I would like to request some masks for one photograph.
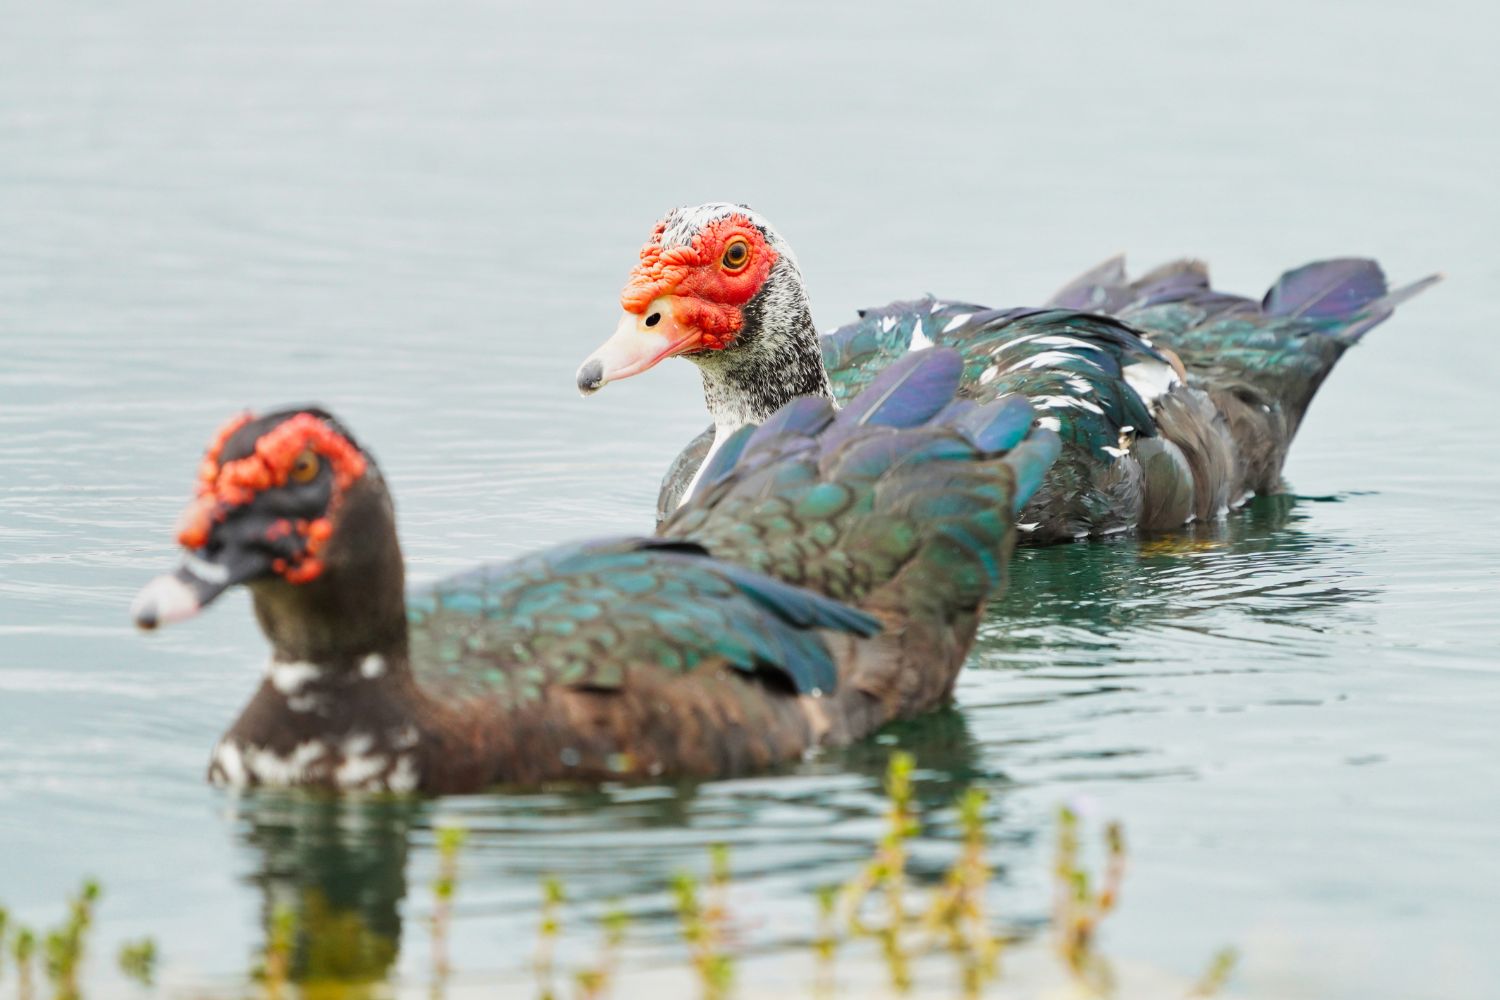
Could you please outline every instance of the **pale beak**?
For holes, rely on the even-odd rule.
[[[629,377],[651,368],[663,359],[695,349],[701,340],[701,333],[693,327],[678,323],[674,314],[675,296],[661,296],[651,302],[643,313],[625,312],[614,334],[582,364],[577,375],[577,385],[583,395],[592,394],[609,382]]]
[[[131,606],[131,616],[136,625],[143,630],[151,630],[163,625],[173,624],[195,616],[229,586],[226,571],[221,579],[216,567],[190,555],[175,573],[161,575],[150,581],[139,593]]]

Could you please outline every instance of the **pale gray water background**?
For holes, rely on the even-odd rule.
[[[1002,305],[1033,303],[1097,259],[1125,249],[1140,266],[1185,253],[1211,258],[1218,285],[1258,293],[1285,267],[1339,253],[1376,255],[1399,282],[1442,269],[1448,277],[1347,356],[1314,405],[1286,471],[1299,501],[1262,504],[1198,547],[1078,546],[1022,554],[949,714],[893,735],[923,760],[934,829],[918,853],[929,869],[951,857],[946,799],[971,778],[995,791],[999,904],[1020,923],[1042,916],[1052,809],[1079,796],[1128,825],[1133,869],[1107,947],[1190,975],[1222,943],[1243,949],[1242,990],[1282,997],[1489,997],[1500,994],[1500,542],[1494,392],[1500,369],[1500,89],[1493,6],[1477,3],[1039,4],[310,4],[0,3],[0,900],[34,924],[58,919],[62,895],[90,872],[106,884],[95,971],[118,992],[106,958],[123,936],[156,935],[177,984],[232,982],[260,942],[265,892],[345,863],[317,853],[316,809],[306,803],[232,799],[201,784],[207,750],[254,686],[263,648],[242,595],[159,637],[134,635],[125,614],[136,587],[172,561],[172,527],[206,438],[236,408],[318,399],[338,411],[378,455],[398,498],[404,542],[417,579],[581,535],[646,531],[659,472],[704,420],[692,368],[679,362],[583,401],[572,390],[575,366],[613,328],[618,287],[657,215],[670,205],[725,198],[752,202],[796,246],[821,324],[841,323],[857,307],[928,291]],[[456,922],[456,964],[475,971],[521,968],[533,947],[538,874],[557,870],[581,902],[571,921],[622,895],[646,954],[669,937],[663,877],[729,838],[755,943],[771,948],[809,932],[812,886],[846,877],[879,830],[877,782],[889,738],[776,778],[576,796],[492,796],[435,804],[413,820],[401,969],[423,971],[433,816],[459,814],[476,829]],[[329,820],[368,867],[343,880],[396,905],[406,837],[353,808]]]

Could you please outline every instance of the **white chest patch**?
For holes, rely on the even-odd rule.
[[[237,789],[253,786],[282,787],[328,783],[331,774],[333,784],[343,790],[410,792],[419,787],[420,775],[415,756],[409,752],[419,740],[415,729],[409,727],[394,735],[390,752],[376,752],[374,737],[367,733],[345,737],[330,760],[330,747],[320,740],[304,741],[285,754],[261,746],[245,746],[224,739],[215,749],[209,769],[210,782],[220,786]]]
[[[268,666],[268,677],[273,687],[282,694],[292,696],[299,694],[305,685],[322,674],[322,668],[314,664],[300,661],[290,662],[272,661]]]
[[[241,788],[256,784],[274,787],[287,787],[306,783],[310,780],[308,771],[327,753],[325,748],[319,741],[311,740],[300,743],[289,753],[284,755],[263,747],[243,746],[224,740],[215,748],[210,768],[210,780],[216,784],[232,788]]]
[[[210,780],[215,783],[233,788],[245,787],[249,780],[239,748],[230,742],[223,741],[215,748],[210,768]]]
[[[744,425],[738,424],[731,426],[716,426],[714,438],[702,462],[696,470],[692,479],[684,491],[678,503],[679,508],[692,498],[703,476],[711,461],[729,437]]]
[[[314,741],[306,741],[296,746],[291,753],[283,756],[266,749],[245,747],[243,754],[246,770],[259,784],[275,787],[286,787],[306,783],[308,768],[325,754],[324,745]]]

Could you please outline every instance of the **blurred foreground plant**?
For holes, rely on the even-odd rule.
[[[987,797],[980,788],[965,789],[955,803],[960,838],[958,854],[938,885],[920,890],[907,873],[912,840],[921,830],[914,797],[915,760],[905,752],[891,754],[885,778],[885,829],[874,845],[872,857],[845,883],[817,890],[818,925],[812,944],[817,995],[834,996],[835,963],[845,939],[873,938],[883,956],[892,988],[901,993],[913,989],[915,960],[947,953],[957,962],[958,986],[965,997],[979,997],[999,976],[1005,934],[993,925],[985,900],[994,874],[988,858]],[[300,897],[300,910],[282,902],[271,912],[260,966],[253,976],[270,1000],[290,995],[293,982],[304,997],[361,997],[386,980],[395,961],[395,940],[373,932],[355,910],[334,908],[322,894],[309,890]],[[1103,873],[1097,878],[1082,861],[1082,825],[1077,811],[1063,807],[1057,816],[1053,879],[1053,949],[1072,984],[1074,996],[1109,998],[1116,990],[1116,973],[1099,948],[1099,926],[1119,905],[1128,856],[1120,824],[1105,826]],[[670,882],[680,933],[703,998],[724,1000],[737,979],[730,907],[731,868],[727,846],[712,845],[706,882],[683,871]],[[42,938],[44,966],[55,1000],[80,1000],[79,979],[100,888],[90,880],[69,900],[67,920]],[[431,885],[431,993],[442,996],[451,972],[448,940],[466,830],[446,825],[436,830],[437,873]],[[629,917],[615,904],[602,917],[603,940],[594,962],[574,967],[572,982],[580,1000],[603,1000],[615,985]],[[538,941],[534,964],[540,1000],[558,1000],[556,977],[567,892],[560,879],[544,879]],[[37,936],[0,909],[0,977],[7,957],[15,968],[17,1000],[33,1000]],[[143,986],[153,985],[157,960],[156,943],[147,937],[121,946],[120,970]],[[1235,953],[1227,949],[1218,954],[1187,996],[1208,998],[1222,990],[1235,964]]]
[[[458,888],[458,862],[460,853],[467,838],[467,829],[456,825],[446,825],[436,829],[436,844],[438,855],[438,872],[432,884],[434,901],[431,919],[431,943],[433,995],[440,995],[444,990],[451,971],[448,947],[448,931],[452,915],[452,904]]]
[[[711,868],[708,904],[700,899],[699,882],[691,873],[680,872],[673,877],[671,886],[683,940],[689,945],[691,962],[699,980],[703,997],[718,1000],[727,994],[734,980],[733,958],[725,951],[727,916],[727,891],[729,872],[727,849],[722,845],[711,847]]]
[[[157,958],[156,946],[154,940],[148,937],[134,942],[126,942],[122,944],[118,956],[118,963],[121,970],[126,976],[143,986],[149,987],[153,983]]]

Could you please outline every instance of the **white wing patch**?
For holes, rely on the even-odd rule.
[[[916,321],[908,351],[917,351],[934,346],[934,342],[926,333],[924,329],[923,320],[919,317]]]
[[[1070,396],[1051,395],[1031,397],[1033,408],[1040,409],[1073,408],[1085,410],[1097,414],[1104,414],[1102,408],[1090,400]]]
[[[1024,359],[1009,366],[1005,371],[1012,372],[1030,369],[1050,368],[1073,360],[1076,356],[1058,351],[1048,350]]]
[[[1125,380],[1149,407],[1154,409],[1156,401],[1182,382],[1174,368],[1165,361],[1148,360],[1125,365],[1122,370]]]

